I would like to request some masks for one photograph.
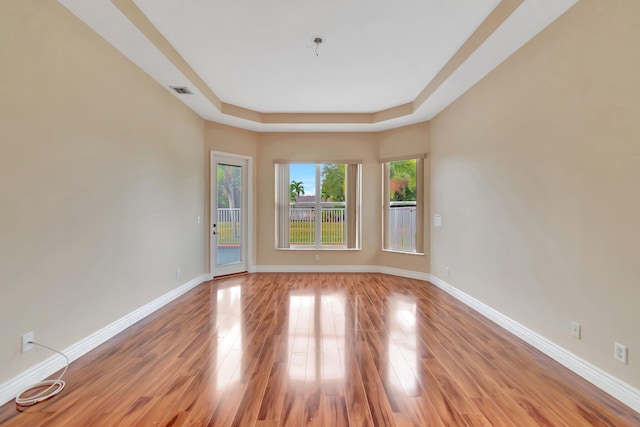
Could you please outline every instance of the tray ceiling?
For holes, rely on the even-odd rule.
[[[204,0],[160,1],[154,0],[58,0],[67,8],[168,90],[170,86],[187,87],[192,94],[175,94],[204,119],[257,131],[378,131],[429,120],[574,4],[577,0],[405,0],[398,1],[370,0],[330,0],[319,2],[286,0],[237,2]],[[323,38],[319,46],[313,43],[315,37]]]

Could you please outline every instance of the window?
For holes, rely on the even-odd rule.
[[[384,190],[383,196],[384,204],[384,212],[383,217],[384,225],[383,248],[387,250],[414,253],[423,253],[423,189],[424,175],[423,168],[425,155],[421,155],[412,158],[393,160],[383,162]]]
[[[276,163],[276,247],[283,249],[359,249],[360,234],[359,229],[359,211],[360,165],[356,163]]]

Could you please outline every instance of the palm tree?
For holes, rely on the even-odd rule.
[[[295,201],[296,197],[300,196],[305,194],[304,186],[302,181],[298,181],[292,180],[290,185],[291,201]]]

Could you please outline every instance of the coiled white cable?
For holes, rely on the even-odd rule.
[[[55,380],[46,380],[29,387],[18,394],[15,399],[16,405],[24,407],[32,406],[42,401],[50,398],[56,395],[62,391],[66,383],[62,379],[69,366],[69,358],[63,353],[50,347],[34,342],[29,343],[48,349],[61,355],[66,359],[66,365],[59,377]],[[20,396],[32,390],[40,389],[46,387],[46,388],[40,392],[32,396],[24,398]]]

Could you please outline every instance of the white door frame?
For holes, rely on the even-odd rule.
[[[217,220],[217,195],[213,194],[214,189],[217,189],[217,163],[222,159],[228,159],[238,162],[244,162],[243,173],[244,186],[243,191],[243,231],[241,235],[244,266],[247,272],[253,272],[253,219],[254,215],[253,210],[253,158],[249,156],[245,156],[236,154],[214,151],[210,151],[210,219],[209,230],[210,252],[210,273],[212,277],[230,273],[216,273],[217,260],[215,256],[217,252],[217,241],[213,234],[214,229],[213,225]]]

